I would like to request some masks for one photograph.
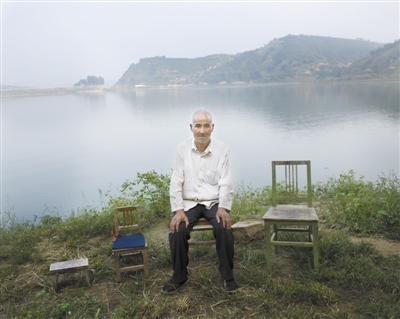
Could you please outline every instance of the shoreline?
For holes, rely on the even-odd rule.
[[[33,88],[30,88],[1,89],[1,97],[4,98],[12,97],[36,96],[43,95],[54,95],[69,94],[92,93],[101,94],[105,92],[104,85],[97,85],[95,86],[82,86],[60,87]]]
[[[299,84],[344,83],[395,83],[400,81],[400,80],[392,80],[388,79],[384,80],[380,79],[369,79],[367,80],[334,80],[312,81],[293,81],[279,82],[257,83],[256,82],[250,83],[245,82],[241,83],[207,84],[200,85],[196,84],[186,85],[148,85],[139,87],[129,86],[114,86],[109,88],[105,88],[104,85],[84,86],[56,87],[34,88],[22,88],[4,89],[0,90],[1,98],[26,97],[49,95],[80,94],[103,94],[107,92],[121,92],[134,91],[159,90],[190,89],[208,89],[219,88],[242,87],[267,86],[282,85]]]
[[[121,86],[113,86],[110,88],[104,90],[107,92],[123,92],[132,91],[137,92],[149,90],[163,90],[186,89],[203,89],[226,88],[249,87],[271,86],[280,85],[305,84],[314,84],[351,83],[400,83],[400,78],[399,80],[385,79],[354,79],[350,80],[346,79],[334,80],[327,79],[327,80],[299,81],[265,82],[267,83],[251,82],[240,82],[217,84],[197,84],[167,85],[169,84],[161,85],[151,85],[131,86],[127,85]]]

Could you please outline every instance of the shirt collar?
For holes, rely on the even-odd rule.
[[[212,152],[213,146],[212,148],[213,144],[212,138],[211,140],[210,138],[210,142],[205,151],[200,155],[204,154],[204,155]],[[192,146],[192,150],[193,150],[198,153],[200,154],[200,153],[197,148],[194,142],[194,138],[192,138],[191,142]]]

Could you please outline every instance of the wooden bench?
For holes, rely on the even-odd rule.
[[[204,218],[200,218],[199,220],[194,227],[193,226],[192,232],[207,231],[213,230],[213,228],[211,224],[208,220]],[[201,240],[196,241],[190,240],[189,242],[189,246],[209,245],[215,245],[216,241],[214,238],[213,240],[203,241],[199,241]]]
[[[55,285],[54,287],[57,292],[58,281],[58,278],[60,274],[72,273],[81,272],[87,285],[90,287],[91,286],[89,278],[88,269],[89,263],[87,258],[82,258],[80,259],[71,260],[60,262],[52,263],[50,266],[50,273],[54,274],[56,275],[55,280]]]

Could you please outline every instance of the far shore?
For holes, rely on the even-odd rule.
[[[319,83],[352,83],[357,82],[372,83],[377,82],[384,83],[399,82],[399,80],[383,79],[370,79],[332,80],[297,81],[275,82],[260,83],[252,82],[243,82],[211,84],[198,84],[176,85],[151,85],[129,86],[117,86],[117,85],[107,88],[103,85],[81,86],[52,87],[18,88],[9,88],[0,90],[2,98],[46,95],[78,94],[83,93],[98,94],[102,94],[109,91],[116,92],[136,91],[153,90],[158,90],[190,88],[195,89],[201,88],[230,87],[266,86],[287,84],[285,85],[304,83],[302,84]]]
[[[73,94],[78,93],[104,93],[105,90],[104,85],[94,85],[92,86],[78,86],[56,87],[32,88],[24,88],[2,89],[1,92],[1,97],[17,97],[26,96],[49,95]]]

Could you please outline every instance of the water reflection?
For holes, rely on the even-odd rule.
[[[176,146],[180,141],[191,136],[189,125],[192,113],[199,109],[208,109],[213,113],[215,125],[214,138],[224,141],[231,149],[234,182],[261,188],[270,183],[270,160],[295,159],[311,159],[313,167],[313,182],[321,181],[352,169],[370,179],[375,179],[380,174],[393,170],[399,174],[399,83],[339,83],[315,84],[308,83],[241,87],[168,89],[162,90],[139,90],[129,92],[19,98],[3,100],[3,121],[2,134],[3,167],[2,194],[21,216],[40,215],[46,208],[63,206],[67,212],[87,204],[99,205],[98,189],[116,191],[125,180],[135,178],[137,172],[145,172],[153,169],[161,173],[168,173],[172,165],[173,154]]]

